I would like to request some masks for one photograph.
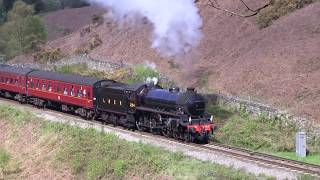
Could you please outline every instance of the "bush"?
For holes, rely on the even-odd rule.
[[[315,1],[316,0],[271,0],[270,5],[269,7],[268,7],[258,15],[258,24],[260,28],[264,28],[272,24],[273,21],[276,20],[282,16],[283,16],[295,10],[303,7],[306,5],[311,3]]]
[[[151,67],[143,65],[136,65],[133,69],[133,76],[125,81],[129,82],[127,83],[145,82],[148,77],[155,77],[159,78],[160,75],[159,72]]]
[[[297,132],[297,128],[295,124],[287,120],[275,118],[269,118],[265,115],[261,115],[257,117],[255,117],[249,114],[244,107],[241,107],[240,110],[229,108],[224,105],[209,105],[208,110],[214,117],[214,121],[217,125],[219,129],[216,131],[215,136],[216,141],[226,144],[255,150],[271,152],[275,152],[282,151],[286,152],[289,151],[293,151],[295,146],[295,133]],[[312,147],[316,147],[313,144]]]
[[[104,19],[103,14],[94,14],[92,17],[92,24],[95,24],[93,25],[98,26],[104,23]]]
[[[89,46],[90,50],[92,50],[99,46],[103,43],[102,40],[98,34],[94,35],[94,36],[91,40]]]
[[[2,149],[0,149],[0,171],[4,171],[3,170],[7,165],[10,159],[11,158],[9,154],[6,150]]]
[[[34,60],[39,63],[50,63],[55,62],[61,59],[62,57],[63,59],[63,56],[61,52],[60,48],[56,48],[54,49],[49,49],[39,52],[35,54],[34,55]]]

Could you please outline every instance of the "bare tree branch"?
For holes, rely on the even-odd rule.
[[[221,8],[217,1],[218,0],[208,0],[209,2],[209,4],[208,5],[218,10],[219,10],[229,13],[229,14],[238,16],[243,17],[245,18],[254,16],[258,14],[261,10],[269,6],[270,4],[270,2],[263,6],[255,10],[251,9],[243,0],[239,0],[246,8],[246,9],[252,13],[248,14],[241,14],[227,9]]]

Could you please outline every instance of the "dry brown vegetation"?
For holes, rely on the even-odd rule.
[[[182,57],[168,58],[160,57],[155,50],[150,48],[150,31],[152,26],[144,21],[136,22],[136,26],[132,27],[124,23],[121,28],[111,19],[105,19],[103,24],[97,27],[92,26],[89,32],[85,33],[81,37],[79,26],[83,27],[92,25],[92,15],[101,9],[93,7],[89,7],[72,10],[65,10],[50,14],[44,18],[47,24],[53,23],[68,27],[76,32],[66,36],[62,36],[48,43],[49,47],[59,47],[63,54],[68,54],[85,52],[94,58],[104,58],[116,61],[123,60],[133,64],[142,63],[146,60],[155,62],[162,73],[168,75],[182,86],[195,86],[204,85],[208,88],[226,94],[257,99],[287,109],[296,114],[320,121],[320,86],[319,82],[320,72],[318,68],[320,53],[320,23],[319,19],[320,9],[320,1],[305,6],[292,12],[286,10],[286,14],[275,20],[268,27],[260,29],[256,18],[262,18],[264,13],[268,14],[269,10],[262,11],[259,17],[244,18],[230,15],[215,9],[200,1],[198,4],[203,21],[202,31],[204,35],[199,47]],[[226,0],[220,2],[221,6],[237,12],[245,12],[246,8],[237,1]],[[97,33],[102,40],[102,44],[92,50],[87,50],[88,44],[94,37]],[[263,6],[267,1],[263,0],[249,0],[245,2],[253,9]],[[86,18],[79,14],[89,14]],[[278,11],[269,11],[273,13],[278,14]],[[297,2],[288,0],[282,2]],[[276,6],[278,1],[274,1]]]

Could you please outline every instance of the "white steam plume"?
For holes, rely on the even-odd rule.
[[[112,9],[118,20],[122,20],[127,17],[136,18],[137,14],[148,19],[153,24],[152,47],[158,50],[163,55],[172,56],[184,53],[197,46],[201,38],[201,34],[200,29],[202,25],[202,19],[198,13],[198,9],[193,0],[88,0],[91,2],[101,4]]]

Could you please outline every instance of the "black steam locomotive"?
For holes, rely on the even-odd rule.
[[[177,88],[163,89],[159,86],[151,84],[138,84],[130,85],[114,82],[111,84],[106,84],[96,88],[98,97],[97,98],[97,108],[99,112],[99,115],[103,121],[108,121],[114,124],[116,123],[143,131],[159,132],[168,137],[185,140],[189,142],[208,142],[210,135],[213,131],[214,126],[212,122],[212,116],[206,113],[206,101],[203,96],[197,93],[194,88],[188,88],[186,92],[182,92]],[[109,103],[111,96],[115,98],[127,103],[124,107],[118,106],[113,106],[112,102]],[[110,115],[110,109],[114,112],[123,112],[127,117],[119,120],[111,113]],[[106,99],[103,97],[110,97],[110,98]],[[108,109],[108,111],[103,110]]]

